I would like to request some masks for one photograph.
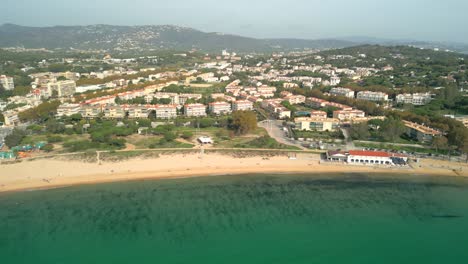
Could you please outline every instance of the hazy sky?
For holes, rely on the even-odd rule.
[[[129,0],[0,0],[1,9],[0,24],[7,23],[34,26],[106,24],[125,25],[170,24],[186,26],[210,32],[217,31],[261,38],[276,37],[315,38],[328,38],[348,36],[365,36],[385,38],[398,38],[424,40],[468,42],[468,0],[298,0]]]

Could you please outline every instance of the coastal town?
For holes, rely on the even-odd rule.
[[[134,151],[147,149],[186,148],[261,149],[322,152],[322,161],[371,166],[407,166],[408,162],[428,157],[462,162],[466,160],[468,116],[441,111],[434,118],[414,113],[418,109],[428,109],[437,101],[464,98],[461,103],[466,109],[466,75],[464,64],[445,76],[435,76],[444,79],[447,87],[422,85],[418,73],[412,71],[409,78],[419,83],[413,90],[409,82],[401,87],[394,85],[369,85],[370,80],[387,78],[391,81],[396,79],[394,66],[412,62],[409,56],[395,53],[391,49],[381,57],[352,50],[281,52],[266,55],[252,54],[238,54],[224,50],[218,54],[203,54],[195,51],[171,54],[172,60],[184,66],[178,68],[166,63],[158,63],[159,56],[113,58],[111,54],[83,59],[75,57],[34,61],[19,64],[12,61],[4,62],[5,67],[19,67],[11,71],[17,76],[0,75],[0,84],[5,94],[0,101],[0,160],[5,161],[85,151]],[[89,64],[102,66],[92,71],[86,71]],[[22,86],[18,87],[14,80],[21,77]],[[254,118],[249,121],[243,116],[252,113]],[[441,52],[429,50],[435,57]],[[372,47],[366,47],[373,53]]]

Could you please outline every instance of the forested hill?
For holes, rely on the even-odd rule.
[[[332,39],[312,40],[288,39],[258,39],[219,33],[208,33],[189,28],[169,25],[153,26],[123,26],[101,25],[79,26],[30,27],[10,24],[0,25],[0,47],[14,47],[60,49],[127,50],[146,50],[151,49],[158,50],[165,49],[188,50],[194,48],[206,51],[218,51],[224,49],[240,52],[286,50],[310,48],[324,49],[348,47],[356,44],[352,42]]]

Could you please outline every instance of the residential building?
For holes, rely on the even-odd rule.
[[[288,83],[283,83],[283,88],[284,88],[286,89],[299,87],[300,86],[296,83],[292,83],[286,82]]]
[[[354,98],[355,96],[355,92],[352,90],[348,88],[337,87],[330,89],[330,94],[334,96],[344,96],[350,98]]]
[[[340,77],[334,76],[330,78],[330,84],[331,86],[335,86],[339,84],[341,81]]]
[[[66,103],[60,105],[57,110],[57,116],[59,117],[66,116],[70,116],[76,114],[80,114],[81,106],[78,104],[72,104]]]
[[[415,93],[413,94],[400,94],[396,96],[396,102],[399,103],[406,104],[410,104],[419,106],[424,105],[428,103],[432,100],[431,94],[429,93]]]
[[[309,98],[307,98],[305,103],[309,106],[315,108],[321,108],[326,107],[329,102],[325,100],[317,98],[311,97]]]
[[[84,105],[83,107],[82,105],[79,112],[83,118],[95,118],[101,115],[102,111],[102,107],[98,105]]]
[[[416,139],[420,142],[432,142],[433,138],[436,137],[441,136],[444,134],[443,133],[439,131],[429,127],[415,123],[409,121],[403,120],[403,122],[407,129],[406,133],[409,136]]]
[[[184,112],[186,116],[205,116],[207,115],[206,110],[206,106],[202,104],[187,104],[185,105],[184,106]]]
[[[360,110],[338,110],[333,112],[333,118],[339,119],[340,121],[351,120],[355,118],[365,117],[365,112],[364,112]]]
[[[302,95],[292,95],[285,97],[285,100],[289,102],[291,104],[300,104],[305,103],[306,99],[306,97]]]
[[[300,130],[313,131],[336,131],[339,127],[340,122],[339,120],[335,118],[310,117],[300,117],[295,119],[296,129]]]
[[[7,112],[3,112],[4,120],[4,125],[7,126],[15,126],[20,124],[20,120],[18,116],[18,112],[16,111],[5,111]]]
[[[226,102],[214,102],[209,104],[209,110],[211,113],[219,115],[222,114],[230,113],[231,111],[231,104]]]
[[[357,93],[357,99],[370,101],[379,102],[384,101],[388,101],[388,94],[381,92],[363,91]]]
[[[167,119],[176,118],[177,116],[177,109],[176,105],[156,105],[154,109],[156,114],[156,117],[162,119]]]
[[[152,106],[144,105],[134,105],[132,106],[128,106],[128,117],[131,118],[137,118],[135,119],[143,118],[147,118],[149,117],[150,109],[148,109]]]
[[[232,110],[234,111],[251,110],[253,109],[253,103],[251,101],[245,100],[238,100],[240,101],[236,101],[232,102]]]
[[[324,111],[311,111],[310,113],[310,117],[313,118],[327,118],[327,113]]]
[[[11,77],[4,75],[0,75],[0,85],[6,90],[13,90],[14,88],[14,81],[13,77]]]
[[[73,95],[76,91],[76,82],[71,80],[66,80],[68,81],[60,81],[51,83],[47,83],[48,95],[51,96],[56,92],[58,97],[65,97]]]
[[[118,105],[109,105],[105,107],[103,113],[104,111],[104,116],[107,118],[124,118],[126,115],[126,113],[123,107]]]

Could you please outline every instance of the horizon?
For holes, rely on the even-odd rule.
[[[331,37],[315,38],[285,37],[272,37],[264,38],[253,36],[248,36],[229,32],[211,31],[207,31],[199,29],[194,27],[177,25],[175,24],[143,24],[125,25],[100,23],[96,24],[86,24],[60,25],[60,24],[44,26],[26,25],[7,22],[0,24],[0,26],[4,26],[8,25],[24,27],[35,28],[42,28],[65,27],[84,27],[101,25],[102,26],[130,27],[158,26],[169,26],[185,28],[194,30],[199,31],[205,33],[217,33],[226,35],[230,35],[249,38],[262,40],[273,39],[284,39],[307,40],[339,40],[353,42],[357,44],[382,45],[378,43],[372,43],[361,40],[357,41],[356,39],[368,39],[376,41],[381,41],[397,42],[396,45],[398,45],[398,42],[420,42],[448,44],[457,44],[468,45],[468,41],[465,42],[461,41],[425,40],[410,38],[382,38],[373,36],[359,35],[353,35],[337,37],[329,36]]]
[[[172,25],[191,28],[206,32],[217,32],[260,39],[282,38],[297,39],[343,39],[359,37],[382,39],[393,41],[408,40],[431,42],[444,42],[468,44],[468,29],[459,26],[468,23],[463,11],[468,9],[468,2],[459,0],[427,3],[421,0],[406,1],[402,0],[390,1],[382,1],[360,0],[351,2],[343,0],[338,0],[332,3],[321,3],[317,0],[308,1],[296,0],[286,3],[277,0],[252,2],[241,0],[231,6],[221,4],[213,0],[202,0],[196,3],[186,0],[169,3],[146,0],[134,0],[131,4],[123,0],[105,0],[97,2],[89,0],[84,0],[77,3],[66,3],[53,0],[36,1],[26,0],[19,3],[12,0],[8,0],[3,6],[4,15],[0,20],[0,24],[12,24],[37,27],[95,25],[135,26],[152,25]],[[33,14],[24,10],[36,10]],[[266,3],[269,8],[266,12]]]

